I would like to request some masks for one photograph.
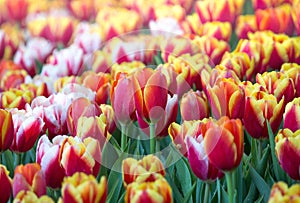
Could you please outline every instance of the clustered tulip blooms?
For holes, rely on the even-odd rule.
[[[134,202],[213,202],[217,201],[242,202],[286,202],[299,199],[299,186],[294,182],[300,180],[300,116],[300,0],[144,0],[38,0],[0,0],[0,202]]]

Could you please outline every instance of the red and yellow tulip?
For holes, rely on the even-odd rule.
[[[274,184],[273,185],[270,192],[270,196],[268,202],[269,203],[280,203],[299,202],[300,200],[300,196],[299,192],[300,188],[300,185],[297,183],[294,184],[289,187],[288,186],[285,182],[284,182],[281,181]]]
[[[0,195],[0,202],[2,203],[8,202],[8,201],[10,198],[12,191],[12,181],[10,177],[9,176],[9,172],[6,167],[5,165],[0,164],[0,190],[1,190],[3,194]]]
[[[104,203],[106,202],[107,192],[108,190],[106,177],[102,176],[99,183],[93,175],[88,175],[84,173],[80,172],[77,172],[70,177],[66,177],[63,182],[61,191],[62,195],[58,202],[63,203],[73,202],[76,203],[84,202],[85,203]]]
[[[300,180],[300,175],[299,171],[300,163],[300,158],[299,149],[300,151],[299,143],[300,135],[300,131],[299,129],[293,133],[290,129],[286,128],[287,129],[282,129],[280,130],[275,138],[275,148],[278,159],[281,166],[288,175],[292,178],[296,180]]]
[[[12,116],[11,112],[8,111],[3,109],[0,109],[0,124],[1,128],[0,139],[0,152],[9,149],[12,143],[14,135],[14,127],[13,123]]]
[[[30,191],[34,193],[39,197],[46,194],[46,181],[43,173],[39,164],[37,163],[28,163],[30,164],[22,165],[18,165],[15,170],[14,172],[13,185],[13,196],[16,197],[19,192],[22,191]]]

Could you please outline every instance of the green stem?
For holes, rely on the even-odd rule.
[[[208,203],[209,201],[210,187],[210,183],[205,183],[205,187],[204,200],[203,201],[204,203]]]
[[[150,123],[149,125],[150,129],[150,153],[152,154],[156,153],[155,152],[156,147],[155,149],[156,142],[155,135],[155,125],[154,123]]]
[[[4,164],[2,162],[2,152],[0,150],[0,164]]]
[[[226,172],[225,174],[227,185],[227,189],[228,197],[229,201],[227,202],[232,203],[234,202],[234,190],[232,180],[232,172]]]
[[[126,132],[125,133],[126,129],[126,125],[125,124],[121,124],[121,148],[124,153],[127,143],[127,139]]]
[[[262,144],[260,139],[256,139],[257,147],[257,154],[259,161],[261,159],[262,151]]]
[[[19,165],[21,164],[21,158],[22,154],[17,152],[14,153],[15,157],[14,164],[15,168]]]

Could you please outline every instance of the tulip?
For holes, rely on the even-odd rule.
[[[101,157],[101,151],[99,143],[96,139],[89,137],[82,140],[78,137],[69,137],[65,138],[61,145],[60,151],[60,155],[59,160],[61,165],[64,169],[67,176],[71,176],[77,172],[83,172],[87,174],[92,174],[96,177],[100,169]]]
[[[43,82],[38,86],[32,83],[28,83],[26,84],[24,83],[20,85],[18,89],[19,89],[23,91],[31,91],[33,93],[33,97],[35,98],[39,96],[43,96],[48,97],[49,95],[48,88],[46,83]]]
[[[199,53],[199,48],[192,43],[190,39],[188,39],[181,37],[177,36],[173,36],[173,37],[168,38],[168,40],[161,40],[160,46],[161,54],[162,58],[165,62],[168,61],[169,56],[173,56],[176,57],[180,56],[184,54],[188,54],[193,55],[197,53]]]
[[[299,196],[300,185],[297,183],[294,184],[290,187],[284,182],[281,181],[274,184],[273,185],[270,192],[270,196],[268,202],[271,203],[284,202],[282,203],[295,202],[300,201],[300,194]]]
[[[257,22],[258,30],[270,30],[276,33],[285,33],[289,35],[292,35],[294,28],[293,22],[291,14],[291,6],[286,4],[282,5],[275,8],[270,8],[263,10],[260,9],[255,11],[255,14]]]
[[[208,101],[206,96],[203,92],[198,91],[195,92],[191,90],[190,91],[184,94],[180,102],[180,111],[182,120],[188,120],[186,121],[193,120],[201,120],[209,117],[209,110]]]
[[[173,36],[182,36],[184,33],[184,31],[182,27],[179,22],[175,18],[171,17],[165,17],[167,18],[162,18],[158,19],[155,21],[151,20],[149,24],[151,35],[156,36],[164,36],[165,38],[169,38]]]
[[[21,21],[25,19],[28,10],[29,4],[28,0],[19,0],[15,1],[6,1],[6,5],[8,10],[9,17],[13,20],[17,21]]]
[[[290,1],[288,0],[252,0],[252,3],[254,10],[261,9],[266,9],[270,7],[276,7],[284,3],[288,3]]]
[[[123,78],[125,75],[129,77],[129,78],[137,71],[146,67],[147,66],[143,63],[139,61],[134,61],[132,62],[123,62],[119,64],[116,63],[111,66],[111,74],[114,79],[114,81],[118,81],[116,80]]]
[[[223,78],[223,79],[216,83],[215,86],[207,88],[207,95],[211,108],[214,118],[218,119],[222,117],[223,116],[227,116],[231,118],[242,118],[244,114],[245,98],[243,89],[240,87],[238,85],[233,79],[229,78],[230,79]]]
[[[62,196],[59,200],[60,203],[75,202],[80,203],[78,202],[91,203],[105,203],[106,201],[108,187],[107,189],[107,181],[105,176],[102,176],[99,184],[98,182],[94,176],[83,173],[78,172],[73,175],[74,176],[68,177],[66,177],[63,182],[61,191],[62,195]]]
[[[143,176],[141,176],[134,182],[129,185],[128,185],[124,199],[126,203],[131,203],[144,202],[142,201],[148,202],[167,203],[171,203],[173,202],[172,197],[172,190],[170,186],[166,180],[161,175],[157,174],[155,174],[153,180],[149,181],[145,181]]]
[[[286,63],[284,64],[283,64],[280,71],[288,75],[288,77],[292,79],[294,83],[296,92],[295,93],[298,98],[300,95],[300,66],[298,64],[294,63]]]
[[[115,8],[108,7],[100,9],[102,10],[98,13],[96,17],[96,21],[99,25],[103,33],[104,40],[109,40],[114,37],[125,33],[139,29],[141,25],[141,17],[136,12],[132,10],[128,10],[125,8]],[[130,24],[127,19],[131,19]],[[125,19],[124,16],[128,16]]]
[[[9,176],[9,172],[6,167],[5,165],[1,165],[0,163],[0,189],[2,192],[2,194],[0,196],[0,202],[2,203],[8,202],[9,199],[12,192],[12,181],[10,177]]]
[[[238,77],[241,81],[245,79],[250,80],[252,79],[254,70],[254,61],[253,57],[251,60],[250,58],[246,53],[242,52],[230,52],[232,53],[226,52],[223,57],[220,63],[222,65],[226,67],[226,69],[233,70]]]
[[[147,122],[155,123],[162,117],[161,113],[165,110],[167,103],[167,93],[168,95],[167,82],[165,76],[160,72],[156,72],[149,68],[142,69],[144,70],[136,72],[133,78],[133,82],[135,90],[134,95],[135,106],[137,111],[137,114]]]
[[[195,87],[201,90],[203,88],[201,84],[201,73],[205,70],[210,72],[212,66],[211,62],[209,58],[206,54],[197,54],[193,55],[189,54],[184,54],[179,57],[169,56],[168,63],[164,64],[162,70],[165,69],[170,70],[169,77],[177,77],[174,79],[170,79],[170,90],[172,94],[178,94],[179,99],[186,92],[190,90],[191,88]],[[172,82],[172,80],[176,80],[176,82]],[[178,87],[171,87],[175,85]],[[176,84],[177,81],[177,86]]]
[[[89,101],[87,98],[82,97],[73,101],[69,107],[68,106],[67,119],[67,124],[69,133],[74,136],[77,134],[77,128],[76,130],[78,120],[80,117],[81,116],[91,117],[100,115],[101,111],[98,105],[94,102]]]
[[[28,73],[32,77],[39,71],[37,65],[37,61],[41,63],[45,62],[45,60],[51,53],[53,49],[53,45],[48,41],[46,39],[40,38],[32,38],[34,39],[30,39],[27,43],[26,46],[20,46],[14,56],[14,62],[24,68]]]
[[[70,10],[74,16],[82,20],[88,21],[91,18],[95,17],[95,9],[92,0],[85,1],[83,2],[79,0],[73,0],[71,1],[69,6]]]
[[[25,81],[25,80],[28,75],[26,71],[24,70],[8,70],[2,75],[0,84],[0,88],[7,91],[11,89],[12,88],[16,88],[20,85],[26,82]]]
[[[34,109],[39,108],[43,109],[41,115],[45,124],[45,126],[44,131],[48,130],[48,135],[51,139],[57,135],[63,134],[67,134],[68,132],[66,119],[67,115],[67,109],[69,106],[71,102],[69,98],[64,94],[60,93],[55,95],[53,94],[48,97],[48,98],[41,96],[35,98],[32,102],[31,107]]]
[[[191,121],[183,121],[183,123],[181,125],[174,122],[169,125],[168,132],[172,140],[175,145],[175,147],[179,150],[182,155],[187,156],[187,148],[185,142],[187,136],[190,136],[195,137],[200,134],[201,130],[200,126],[200,120],[195,120]]]
[[[57,51],[56,49],[51,56],[47,58],[47,64],[49,64],[53,65],[58,68],[65,70],[67,75],[64,76],[77,75],[81,75],[84,69],[84,54],[82,49],[81,49],[76,45],[72,45],[70,47]]]
[[[6,59],[12,59],[19,46],[23,41],[24,35],[23,37],[23,33],[20,31],[20,27],[15,24],[8,23],[4,23],[1,25],[1,29],[4,33],[4,51],[3,58]]]
[[[207,182],[213,181],[217,178],[222,178],[224,174],[210,162],[204,148],[204,139],[206,139],[206,134],[205,134],[208,129],[207,128],[207,122],[205,121],[203,122],[197,122],[197,128],[199,128],[199,132],[197,134],[193,134],[189,136],[186,136],[185,143],[186,141],[187,153],[187,157],[190,164],[192,170],[196,176],[200,179],[204,181],[209,181]]]
[[[48,196],[44,195],[39,197],[33,192],[29,191],[25,191],[23,190],[19,192],[14,199],[13,203],[26,202],[44,203],[46,202],[49,203],[54,203],[53,199],[52,199]]]
[[[268,60],[267,68],[269,67],[273,69],[279,69],[283,63],[287,62],[293,58],[289,52],[292,52],[292,46],[288,36],[283,34],[274,34],[273,32],[269,31],[264,31],[260,32],[257,32],[249,34],[249,38],[250,40],[259,41],[261,44],[265,53],[266,53],[264,61],[265,59],[266,63]]]
[[[300,130],[293,132],[290,129],[286,128],[287,129],[282,129],[280,130],[275,138],[275,144],[276,155],[281,166],[288,175],[292,178],[298,180],[300,180],[300,175],[299,171],[300,163],[299,146]]]
[[[292,101],[286,104],[285,111],[283,115],[283,128],[287,128],[294,132],[300,129],[300,116],[299,118],[300,112],[300,97],[296,98]]]
[[[176,94],[171,97],[172,96],[168,95],[168,99],[165,111],[160,119],[154,126],[155,130],[155,136],[160,137],[164,137],[168,135],[168,128],[171,123],[176,121],[178,110],[178,99]],[[150,135],[150,125],[146,122],[138,115],[137,114],[137,118],[139,126],[149,137]]]
[[[46,181],[43,173],[39,164],[37,163],[28,163],[30,164],[23,165],[19,165],[15,168],[13,182],[13,196],[16,197],[19,192],[22,191],[31,191],[33,192],[39,197],[46,194]]]
[[[96,96],[95,100],[97,104],[106,104],[109,96],[110,88],[110,81],[111,79],[109,74],[101,73],[96,73],[98,74],[91,72],[84,72],[84,73],[81,77],[83,86],[84,86],[91,89],[91,90],[96,92]]]
[[[232,30],[231,24],[228,22],[212,21],[214,22],[207,22],[203,24],[201,29],[202,29],[201,35],[203,36],[207,36],[216,38],[216,39],[225,41],[229,42],[231,36]]]
[[[34,36],[36,36],[43,37],[51,42],[58,44],[61,44],[65,46],[68,45],[69,42],[72,36],[73,31],[75,30],[76,22],[73,18],[65,16],[55,16],[51,16],[36,18],[34,20],[30,20],[27,24],[27,28],[29,32],[30,33]]]
[[[139,160],[139,161],[133,158],[127,158],[123,160],[122,164],[122,168],[123,182],[125,187],[134,182],[135,182],[138,177],[141,176],[155,173],[160,174],[165,177],[165,172],[164,167],[160,159],[157,157],[153,155],[148,155]]]
[[[134,120],[135,116],[135,111],[134,94],[133,83],[133,79],[132,77],[120,76],[120,78],[113,81],[111,92],[111,103],[114,110],[117,122],[118,122],[122,125],[127,125],[132,120]],[[126,92],[126,94],[122,93]]]
[[[31,103],[31,102],[33,98],[33,93],[27,90],[23,91],[18,89],[13,88],[8,91],[2,92],[0,95],[0,107],[3,108],[13,108],[24,109],[26,103]]]
[[[61,187],[61,184],[65,175],[65,171],[61,164],[60,163],[60,149],[64,140],[68,137],[59,135],[53,138],[51,143],[47,135],[46,134],[44,135],[39,138],[36,151],[36,162],[41,165],[41,168],[45,176],[47,186],[51,187],[52,188],[57,188]]]
[[[2,79],[7,72],[12,71],[18,70],[22,70],[22,67],[14,63],[13,61],[9,60],[1,60],[0,63],[0,75],[1,81]],[[3,88],[2,86],[1,88]]]
[[[220,170],[225,171],[230,171],[236,168],[240,164],[244,150],[244,136],[242,123],[240,119],[230,119],[227,117],[221,117],[218,121],[214,122],[209,120],[207,126],[207,131],[205,132],[204,139],[204,148],[209,160],[214,166]],[[226,157],[222,156],[226,153]]]
[[[179,22],[183,20],[184,20],[186,12],[185,12],[184,8],[179,5],[173,4],[163,4],[154,8],[154,19],[158,20],[166,18],[173,18],[177,21]],[[151,21],[150,22],[151,24]]]
[[[39,116],[29,112],[28,113],[24,110],[11,109],[11,113],[12,111],[12,116],[14,128],[14,136],[12,144],[10,147],[11,150],[17,152],[25,152],[29,150],[33,147],[39,136],[41,132],[44,125],[43,119],[39,117]]]
[[[86,138],[91,137],[95,139],[100,143],[100,147],[103,148],[104,144],[110,139],[111,135],[108,131],[108,127],[106,115],[102,114],[98,117],[99,116],[91,117],[87,117],[83,116],[79,117],[77,124],[77,132],[76,136],[80,137],[83,141]]]
[[[219,40],[213,37],[207,36],[203,36],[201,37],[195,37],[192,41],[192,43],[200,49],[200,52],[204,53],[209,56],[209,57],[214,64],[219,64],[225,52],[230,51],[230,47],[228,43],[225,41]]]
[[[292,79],[288,77],[288,75],[278,72],[273,71],[271,72],[266,72],[261,75],[262,74],[257,74],[256,77],[256,82],[266,88],[269,93],[274,95],[277,99],[279,102],[283,97],[284,99],[285,104],[289,102],[294,98],[295,94],[294,83]]]
[[[296,31],[296,32],[299,36],[300,32],[300,20],[299,22],[300,14],[299,10],[300,6],[300,2],[296,3],[293,5],[292,16]]]
[[[237,35],[238,39],[247,39],[248,37],[248,33],[254,32],[258,30],[256,20],[256,16],[254,15],[241,15],[237,17],[235,31]]]
[[[210,1],[207,0],[203,1],[197,1],[195,7],[196,13],[197,13],[199,17],[201,22],[204,23],[210,21],[214,21],[229,22],[233,24],[236,14],[235,13],[236,9],[235,11],[234,1],[223,0],[219,2],[215,1]]]
[[[0,109],[0,124],[1,128],[0,139],[0,155],[1,153],[1,152],[7,150],[11,145],[13,140],[14,134],[14,127],[13,123],[12,116],[11,112],[8,111],[3,109]]]
[[[262,138],[268,138],[267,120],[269,123],[274,134],[279,128],[284,110],[284,99],[277,101],[275,96],[262,91],[254,91],[250,96],[246,96],[245,109],[246,109],[243,120],[245,128],[252,137],[257,139]]]

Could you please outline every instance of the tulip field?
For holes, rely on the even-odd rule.
[[[300,4],[300,0],[70,0],[0,0],[0,203],[105,203],[243,203],[262,202],[277,203],[300,202]]]

